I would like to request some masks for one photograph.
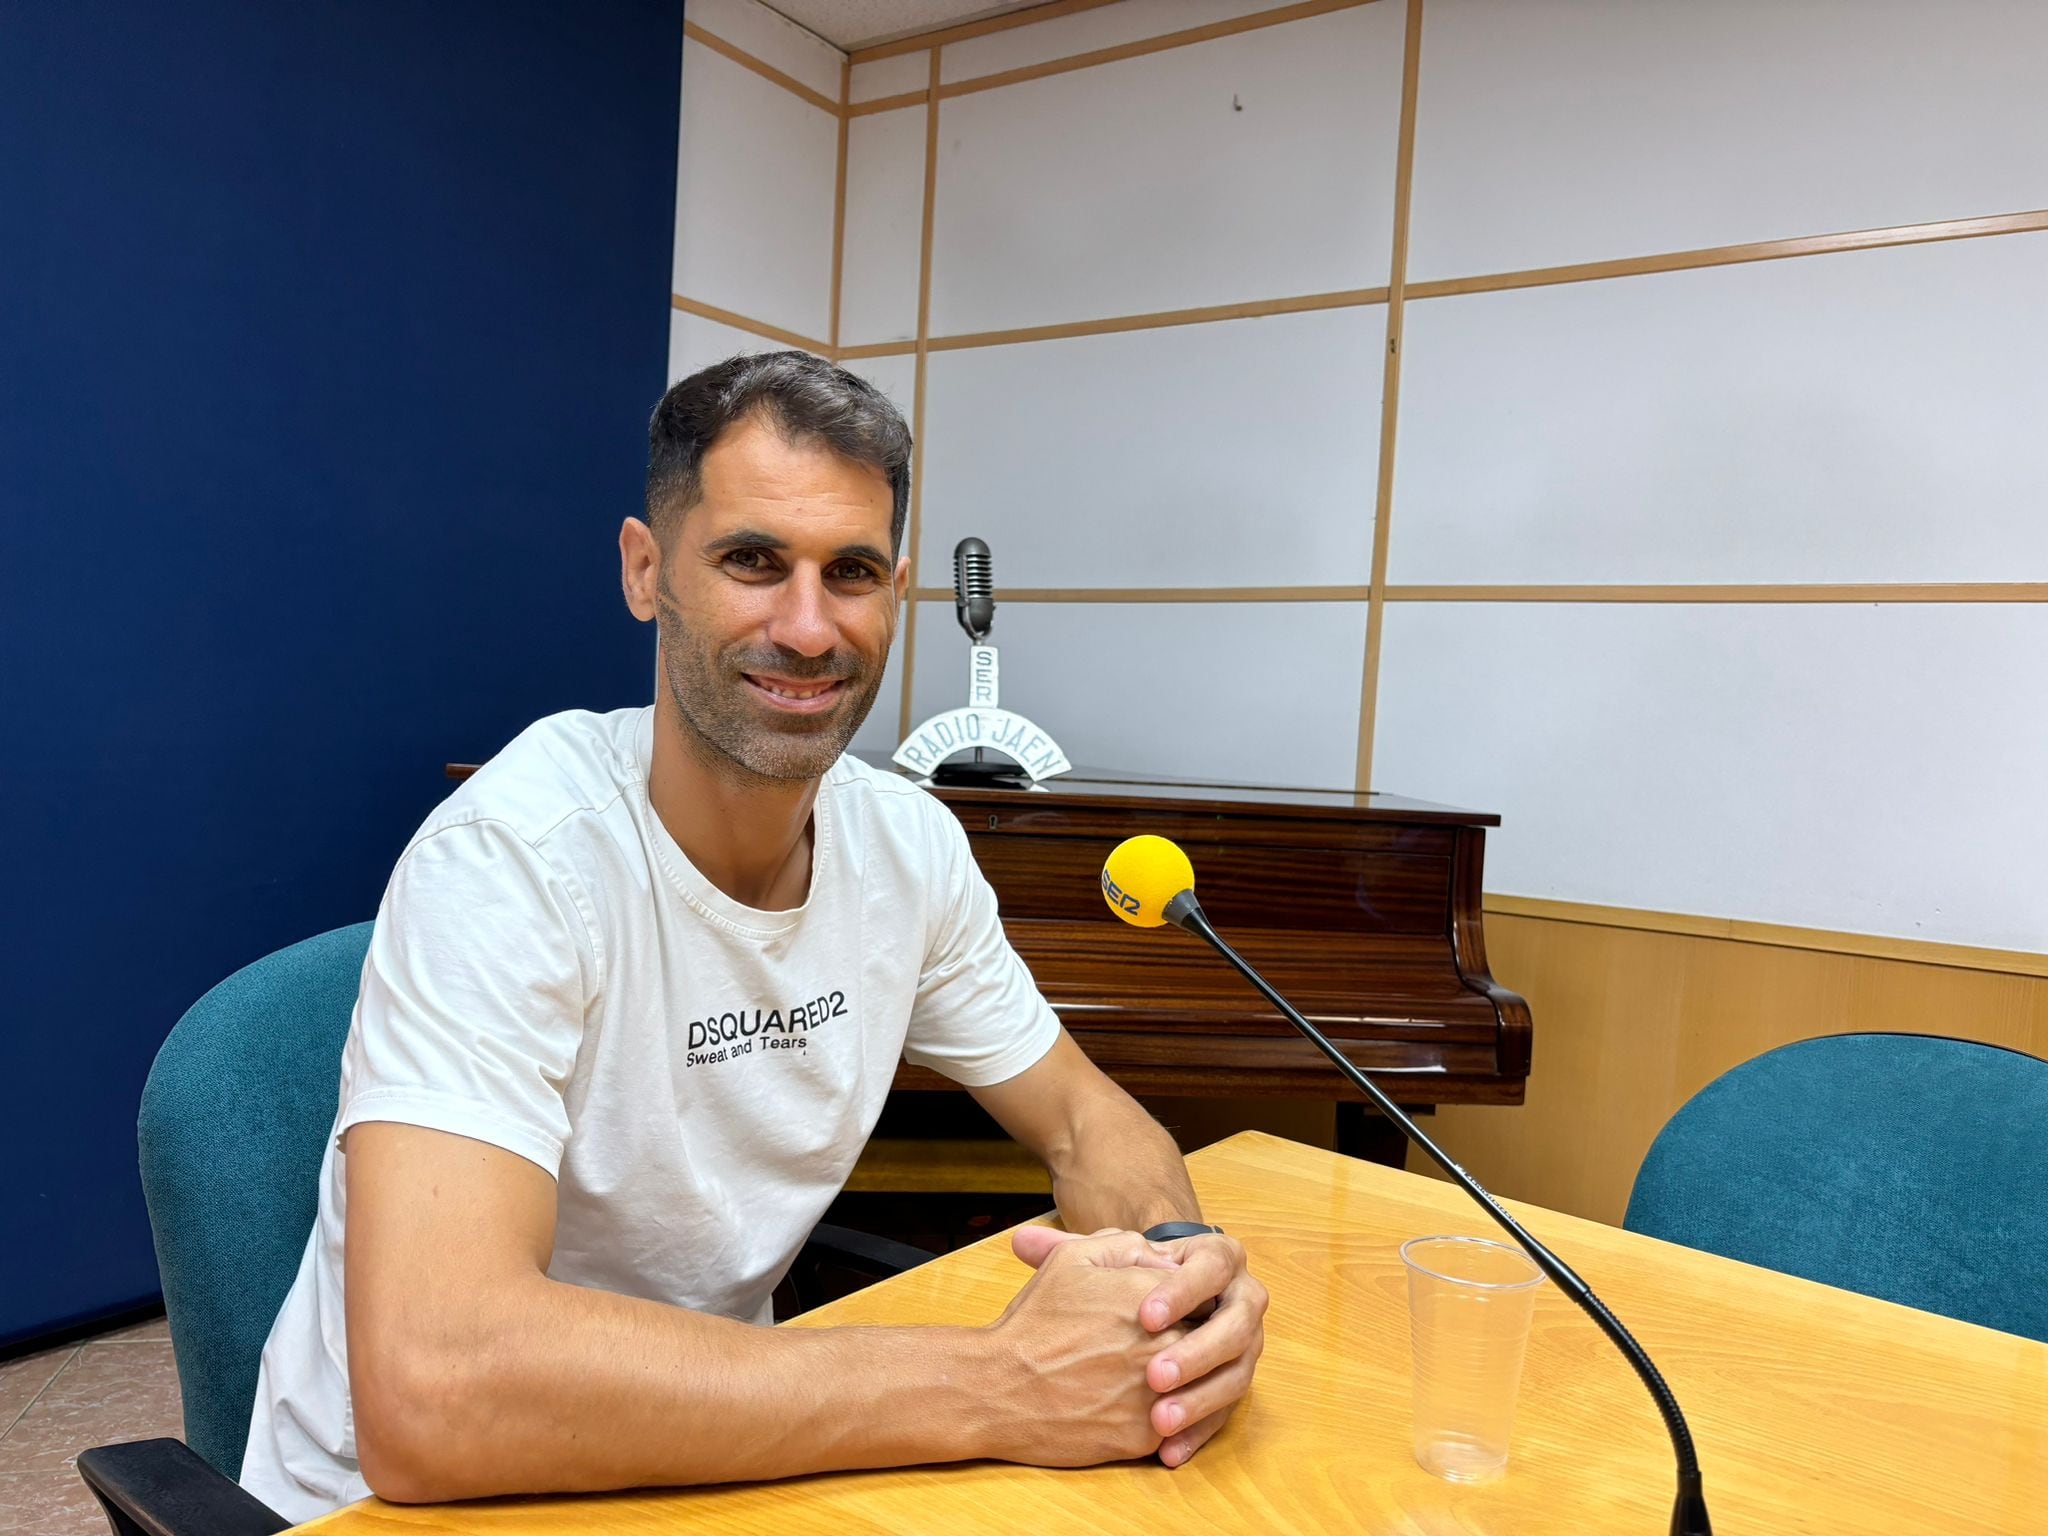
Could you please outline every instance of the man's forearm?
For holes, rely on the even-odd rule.
[[[417,1503],[518,1492],[578,1491],[775,1478],[817,1471],[941,1462],[991,1454],[998,1431],[987,1330],[963,1328],[770,1329],[535,1277],[480,1301],[438,1346],[408,1350],[409,1360],[350,1361],[361,1466],[373,1489],[388,1498]]]
[[[1086,1233],[1108,1226],[1140,1231],[1165,1220],[1200,1220],[1200,1208],[1175,1139],[1121,1089],[1102,1096],[1078,1126],[1071,1145],[1050,1162],[1055,1199],[1063,1222],[1068,1231]]]

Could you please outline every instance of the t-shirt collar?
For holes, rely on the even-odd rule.
[[[822,872],[827,868],[833,844],[832,770],[823,775],[814,801],[812,821],[811,875],[803,904],[785,911],[762,911],[732,899],[698,870],[671,834],[651,802],[647,784],[651,770],[655,708],[649,705],[644,711],[636,735],[632,768],[636,777],[635,794],[638,806],[644,813],[654,854],[665,876],[694,911],[711,922],[744,937],[765,939],[784,935],[795,929],[818,898]]]

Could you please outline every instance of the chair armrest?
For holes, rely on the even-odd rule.
[[[929,1261],[936,1256],[925,1250],[899,1241],[820,1222],[813,1230],[805,1246],[804,1258],[826,1258],[842,1267],[870,1274],[877,1279],[887,1278]]]
[[[103,1508],[115,1536],[271,1536],[289,1529],[291,1524],[177,1440],[162,1438],[102,1446],[82,1451],[77,1458],[77,1470]]]
[[[816,1225],[791,1267],[782,1290],[777,1292],[777,1314],[784,1317],[807,1311],[870,1283],[896,1275],[931,1260],[936,1255],[905,1243],[828,1224]]]

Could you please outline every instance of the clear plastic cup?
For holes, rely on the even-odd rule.
[[[1409,1239],[1400,1249],[1408,1277],[1413,1355],[1414,1452],[1418,1464],[1433,1474],[1460,1483],[1483,1482],[1502,1475],[1508,1459],[1510,1434],[1536,1289],[1544,1276],[1520,1248],[1475,1237],[1434,1236]]]

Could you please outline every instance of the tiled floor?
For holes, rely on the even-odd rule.
[[[107,1536],[107,1522],[76,1473],[74,1458],[80,1450],[103,1443],[163,1436],[181,1437],[183,1425],[175,1365],[165,1323],[162,1318],[0,1365],[0,1532],[8,1536]]]

